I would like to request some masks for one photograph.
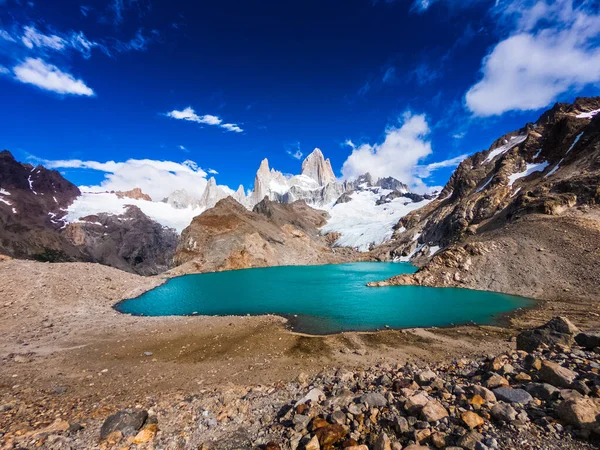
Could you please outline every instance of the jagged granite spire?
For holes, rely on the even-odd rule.
[[[319,186],[324,186],[337,180],[332,169],[331,164],[329,159],[325,160],[324,156],[319,148],[315,148],[315,150],[309,155],[305,159],[302,164],[302,174],[309,177],[318,182]]]

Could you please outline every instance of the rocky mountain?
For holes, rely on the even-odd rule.
[[[350,259],[351,251],[337,251],[329,248],[327,237],[320,234],[319,229],[325,222],[327,216],[325,212],[316,210],[299,201],[291,204],[282,204],[265,198],[250,211],[231,197],[219,201],[216,206],[195,217],[191,224],[183,232],[177,248],[174,260],[177,267],[172,273],[183,273],[217,271],[253,267],[262,267],[280,265],[297,265],[340,262]]]
[[[65,236],[93,261],[106,265],[142,275],[155,275],[169,269],[172,265],[172,261],[178,241],[178,236],[175,230],[166,228],[151,219],[135,206],[129,205],[124,214],[118,215],[104,213],[83,217],[78,222],[68,224],[64,231]]]
[[[177,234],[172,230],[164,227],[151,219],[134,206],[127,207],[123,214],[104,213],[72,218],[72,207],[83,195],[77,187],[62,177],[59,172],[38,166],[17,162],[9,151],[2,151],[0,155],[0,253],[11,257],[55,262],[60,261],[74,261],[97,262],[127,271],[145,275],[157,274],[170,268],[177,241]],[[108,196],[120,199],[149,201],[149,197],[138,188],[125,192],[95,194],[99,197]]]
[[[59,172],[42,167],[18,163],[9,151],[0,151],[0,253],[17,258],[28,258],[53,261],[64,261],[85,258],[79,250],[69,243],[60,232],[65,226],[65,219],[67,208],[80,194],[79,189],[61,176]]]
[[[167,204],[176,209],[183,209],[190,208],[195,209],[200,207],[200,200],[196,198],[189,193],[184,189],[176,190],[167,197],[162,200],[162,202]]]
[[[538,121],[506,135],[494,142],[489,150],[474,154],[460,164],[436,200],[402,218],[397,225],[391,241],[376,250],[377,257],[397,259],[411,259],[425,265],[417,274],[390,280],[387,284],[419,284],[469,287],[515,293],[540,298],[600,296],[600,269],[598,264],[600,235],[600,98],[579,98],[572,104],[559,103],[540,117]],[[431,261],[423,258],[439,252]]]

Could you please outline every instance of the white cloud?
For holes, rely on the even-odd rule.
[[[37,47],[47,47],[54,50],[60,50],[64,49],[67,43],[64,39],[56,35],[46,35],[39,32],[35,27],[27,26],[24,29],[24,33],[21,39],[24,45],[30,49]]]
[[[210,168],[206,171],[210,174],[217,175],[219,172],[214,169]]]
[[[205,188],[207,173],[199,167],[194,161],[188,160],[181,163],[170,161],[162,161],[147,159],[138,160],[130,159],[124,162],[109,161],[105,162],[74,160],[61,160],[41,161],[47,168],[64,169],[89,169],[105,173],[105,179],[98,185],[81,187],[82,191],[97,192],[127,190],[138,187],[155,201],[159,201],[168,196],[175,190],[184,189],[194,196],[200,198]]]
[[[41,89],[55,92],[61,94],[89,96],[95,95],[93,90],[86,85],[82,80],[76,79],[71,75],[62,71],[57,67],[47,63],[40,59],[27,58],[25,61],[13,68],[15,78],[23,83],[35,85]]]
[[[299,148],[294,151],[295,150],[286,150],[286,153],[295,159],[300,160],[301,160],[303,156],[303,153]]]
[[[349,140],[345,143],[352,148],[352,152],[342,166],[342,174],[345,179],[351,179],[368,172],[375,178],[391,176],[407,184],[416,191],[427,191],[424,180],[436,169],[456,166],[466,155],[461,156],[444,161],[423,165],[419,163],[432,154],[431,142],[427,139],[430,129],[425,115],[414,115],[407,112],[403,117],[403,123],[399,126],[387,128],[384,142],[377,144],[364,144],[356,146]]]
[[[16,41],[10,33],[3,29],[0,29],[0,38],[7,41],[12,42],[16,42]]]
[[[10,74],[10,70],[4,66],[0,65],[0,75],[5,75]]]
[[[482,62],[482,79],[469,89],[465,97],[466,106],[477,116],[499,115],[512,110],[525,111],[543,108],[555,101],[563,93],[580,90],[587,85],[600,83],[600,49],[597,41],[600,34],[600,14],[594,14],[587,1],[575,8],[572,0],[558,0],[549,4],[544,1],[521,0],[509,3],[499,2],[497,7],[502,20],[513,23],[511,33],[494,47]]]
[[[165,114],[169,117],[180,120],[184,120],[207,125],[218,126],[228,131],[239,133],[243,132],[242,128],[235,124],[227,123],[223,123],[222,119],[217,116],[208,114],[200,116],[190,107],[188,107],[183,110],[174,110]]]

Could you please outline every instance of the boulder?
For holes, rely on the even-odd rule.
[[[106,439],[112,432],[119,431],[126,437],[135,436],[145,423],[148,417],[148,412],[144,410],[124,409],[108,417],[103,424],[100,431],[100,435],[101,439]]]
[[[544,361],[539,372],[539,376],[541,380],[558,387],[569,388],[578,376],[577,373],[569,369],[565,368],[554,362],[550,361]]]
[[[598,419],[600,412],[600,400],[588,398],[581,398],[577,399],[564,401],[558,406],[557,411],[559,417],[567,423],[581,429],[594,429],[598,427],[600,423]]]
[[[477,395],[483,398],[486,402],[490,403],[494,403],[497,401],[496,397],[493,392],[489,389],[485,387],[478,385],[474,385],[467,388],[467,391],[473,396]]]
[[[415,395],[414,395],[407,400],[405,404],[405,408],[408,412],[413,413],[420,411],[429,401],[429,398],[424,394],[420,393]]]
[[[471,411],[465,411],[461,416],[462,421],[471,429],[482,426],[485,422],[483,418],[477,414]]]
[[[593,349],[600,346],[600,331],[591,331],[589,332],[582,332],[575,336],[575,340],[578,345],[587,349]]]
[[[574,343],[574,335],[580,331],[567,319],[563,317],[557,317],[552,319],[544,325],[535,329],[524,331],[517,336],[517,349],[532,352],[544,345],[550,347],[560,344],[570,346]]]
[[[497,399],[509,403],[518,403],[524,405],[533,402],[533,398],[528,392],[523,389],[502,388],[498,388],[493,391]]]
[[[329,447],[333,446],[342,440],[346,436],[347,432],[345,428],[341,425],[337,424],[333,424],[317,429],[315,434],[321,447]]]

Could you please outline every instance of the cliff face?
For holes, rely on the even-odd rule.
[[[594,113],[600,109],[600,98],[577,99],[573,104],[558,104],[541,116],[537,122],[504,136],[493,143],[489,150],[475,154],[461,163],[437,199],[400,220],[392,241],[373,252],[380,258],[412,257],[413,262],[425,265],[416,275],[389,280],[388,284],[418,284],[473,287],[529,295],[541,298],[600,295],[600,289],[594,279],[599,280],[600,202],[600,116]],[[427,257],[439,250],[430,262]]]
[[[298,265],[343,262],[347,260],[350,251],[335,251],[328,247],[326,237],[320,235],[318,229],[325,221],[326,213],[312,209],[303,202],[296,202],[292,204],[282,204],[265,199],[256,205],[253,211],[249,211],[229,196],[218,202],[216,206],[197,216],[183,232],[178,245],[174,261],[178,267],[172,271],[178,273],[189,273],[281,265]]]

